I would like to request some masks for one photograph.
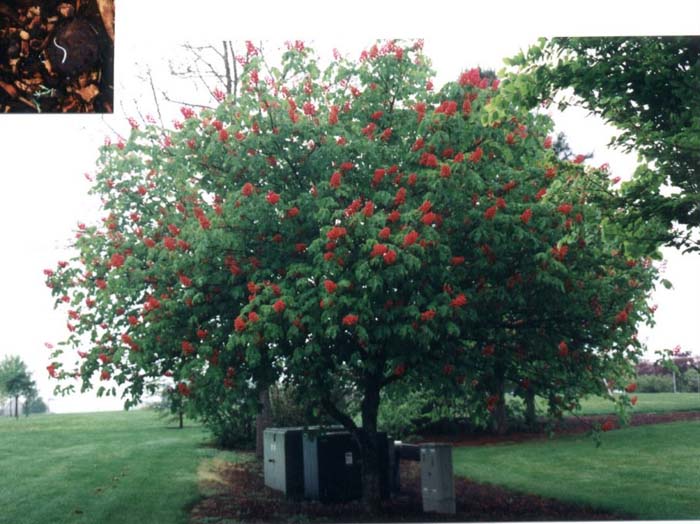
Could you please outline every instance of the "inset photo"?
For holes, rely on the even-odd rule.
[[[113,113],[115,13],[115,0],[69,0],[62,2],[54,0],[0,0],[0,113]]]

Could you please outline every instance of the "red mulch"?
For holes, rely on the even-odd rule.
[[[262,465],[259,461],[252,460],[244,463],[224,465],[218,472],[222,482],[203,486],[217,493],[202,500],[191,511],[191,524],[235,521],[244,523],[297,522],[455,522],[633,520],[633,516],[617,513],[612,513],[532,495],[519,493],[490,484],[480,483],[455,476],[456,515],[427,514],[422,512],[420,489],[420,472],[418,463],[401,461],[401,493],[383,503],[381,514],[373,515],[366,513],[358,502],[330,505],[307,501],[299,502],[288,500],[280,492],[267,488],[264,484]],[[463,435],[453,438],[435,436],[424,440],[452,442],[456,446],[480,445],[504,442],[517,442],[547,438],[541,433],[520,433],[501,436]],[[700,412],[635,414],[630,422],[632,426],[690,420],[700,420]],[[607,416],[592,416],[564,420],[558,429],[558,433],[574,434],[587,432],[593,423],[608,420]]]

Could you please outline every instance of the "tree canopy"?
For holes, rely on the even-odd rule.
[[[518,88],[528,107],[532,107],[571,87],[576,97],[573,102],[581,104],[621,130],[612,143],[628,151],[637,150],[644,161],[631,181],[623,185],[622,195],[628,208],[626,220],[632,228],[639,227],[648,221],[656,222],[659,226],[656,234],[669,244],[695,251],[700,249],[696,228],[700,225],[700,65],[700,39],[696,36],[618,37],[555,38],[532,47],[528,52],[510,60],[511,65],[517,66]],[[671,230],[673,220],[681,225],[681,229]],[[641,227],[649,235],[649,227]],[[669,193],[668,186],[676,189]]]
[[[15,416],[18,416],[18,404],[20,396],[34,396],[36,389],[35,384],[24,362],[17,356],[9,356],[4,358],[0,364],[0,393],[7,396],[15,398]]]
[[[130,404],[163,376],[172,377],[181,395],[254,400],[257,388],[279,381],[287,382],[354,433],[365,455],[366,494],[378,496],[376,433],[380,392],[391,383],[426,384],[468,389],[487,408],[503,401],[504,390],[481,386],[493,377],[509,379],[549,395],[562,409],[585,393],[606,391],[604,379],[625,381],[641,348],[635,336],[637,322],[652,320],[645,302],[656,275],[650,259],[629,248],[614,226],[619,213],[606,172],[558,158],[551,148],[551,121],[540,114],[504,115],[494,120],[488,110],[500,82],[472,68],[438,91],[433,87],[431,68],[420,43],[387,42],[372,46],[356,61],[339,56],[322,72],[313,52],[301,42],[290,44],[279,67],[269,67],[259,49],[248,43],[240,96],[224,98],[215,110],[182,109],[183,119],[171,132],[133,122],[129,140],[103,146],[94,192],[102,198],[105,215],[100,225],[80,225],[74,242],[79,256],[45,272],[57,304],[67,306],[69,338],[54,354],[48,373],[57,378],[77,377],[87,389],[96,373],[109,393],[112,380],[123,385]],[[336,399],[349,394],[358,398],[360,424]],[[74,369],[58,359],[70,347],[79,349]]]

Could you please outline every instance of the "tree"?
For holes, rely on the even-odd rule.
[[[670,244],[691,251],[700,250],[697,228],[700,224],[700,106],[700,38],[691,36],[674,37],[556,38],[542,42],[509,62],[518,68],[516,86],[524,96],[524,103],[531,107],[570,87],[578,99],[561,104],[579,103],[622,131],[611,143],[628,151],[638,150],[645,163],[640,165],[631,181],[623,185],[622,195],[628,208],[626,220],[632,228],[650,221],[657,225],[659,237]],[[665,186],[675,187],[676,191],[670,194],[660,191]],[[686,227],[671,231],[672,221]]]
[[[7,356],[0,364],[0,391],[7,396],[14,397],[15,403],[15,417],[19,418],[19,398],[22,396],[31,396],[32,392],[36,391],[35,384],[24,362],[17,356]]]
[[[500,369],[494,362],[505,362],[503,377],[530,381],[542,390],[570,399],[599,387],[601,375],[625,375],[640,346],[632,338],[636,322],[651,319],[645,301],[654,273],[649,261],[605,233],[619,211],[602,205],[611,188],[604,172],[556,158],[546,134],[553,126],[545,116],[504,114],[490,123],[487,112],[499,82],[471,69],[436,93],[420,42],[406,45],[394,41],[372,46],[356,62],[340,56],[322,73],[311,50],[299,41],[290,45],[279,68],[268,66],[259,49],[249,42],[241,94],[201,113],[183,107],[184,120],[163,137],[159,129],[134,125],[128,141],[104,146],[94,191],[102,197],[106,214],[101,225],[80,226],[75,244],[80,256],[45,273],[58,305],[69,303],[68,347],[78,347],[89,337],[92,347],[68,370],[58,359],[64,348],[54,352],[50,372],[59,379],[79,375],[84,390],[94,374],[124,385],[130,406],[162,375],[171,376],[183,397],[231,398],[240,404],[255,404],[261,391],[277,381],[287,383],[352,432],[362,451],[364,502],[372,509],[379,503],[379,453],[377,445],[377,418],[382,390],[400,383],[452,388]],[[358,414],[345,407],[347,397],[357,399]],[[98,393],[117,391],[103,385]],[[481,397],[486,408],[495,400]]]

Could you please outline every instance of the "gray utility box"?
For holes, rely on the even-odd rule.
[[[455,514],[456,510],[452,456],[452,448],[450,444],[432,443],[427,443],[420,446],[421,484],[422,499],[424,512],[433,512]]]
[[[304,472],[302,438],[304,428],[269,428],[264,431],[264,479],[265,485],[273,489],[281,491],[288,497],[295,499],[303,499],[304,491]]]
[[[362,493],[362,467],[359,446],[351,434],[345,431],[335,431],[323,433],[303,433],[304,493],[306,498],[327,503],[342,502],[359,499]],[[380,487],[382,497],[387,498],[390,492],[390,479],[389,446],[386,433],[379,433],[380,474]]]

